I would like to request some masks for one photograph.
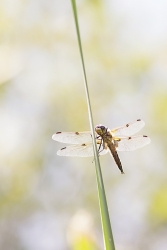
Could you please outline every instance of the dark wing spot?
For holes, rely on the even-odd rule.
[[[56,134],[59,134],[63,132],[61,132],[56,132]]]
[[[86,146],[87,145],[83,143],[82,146]]]
[[[129,127],[129,124],[126,124],[126,127]]]
[[[75,132],[76,135],[79,135],[79,132]]]
[[[128,139],[133,139],[130,137],[128,137]]]
[[[60,149],[63,150],[67,148],[65,147],[63,148]]]
[[[143,137],[147,137],[149,136],[143,135]]]
[[[141,121],[141,119],[137,119],[137,121]]]

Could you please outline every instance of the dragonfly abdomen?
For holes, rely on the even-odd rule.
[[[109,148],[112,155],[116,163],[122,174],[124,174],[124,173],[121,162],[118,155],[114,145],[112,144],[114,143],[108,143],[108,148]]]

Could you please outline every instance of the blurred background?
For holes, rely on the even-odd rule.
[[[71,1],[24,0],[0,0],[0,9],[0,148],[0,249],[35,250],[104,250],[101,227],[94,165],[91,158],[69,158],[56,156],[56,151],[64,145],[54,141],[50,137],[57,131],[90,131],[81,65],[72,10]],[[167,2],[163,0],[159,1],[143,0],[113,0],[99,1],[77,0],[77,6],[93,114],[95,125],[101,123],[111,128],[123,125],[137,119],[143,119],[147,124],[140,133],[150,136],[152,143],[134,152],[119,152],[125,175],[121,175],[110,154],[100,157],[110,216],[115,243],[117,250],[167,250],[167,244],[167,94]]]

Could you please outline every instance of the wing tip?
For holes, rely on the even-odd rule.
[[[137,121],[139,121],[143,123],[143,127],[145,124],[145,122],[141,119],[137,119]]]
[[[62,156],[62,151],[60,150],[58,150],[57,153],[58,156]]]
[[[148,136],[148,144],[151,143],[151,140]]]
[[[145,138],[147,138],[147,143],[148,145],[151,141],[150,137],[149,137],[145,135],[142,136]]]
[[[53,134],[52,136],[52,140],[57,140],[55,138],[56,134]]]
[[[60,137],[57,136],[63,132],[56,132],[56,133],[52,135],[52,139],[54,140],[58,140],[56,139]]]

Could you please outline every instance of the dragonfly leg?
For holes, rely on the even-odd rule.
[[[101,142],[99,146],[98,153],[100,157],[100,153],[105,149],[106,149],[106,148],[105,144],[103,140],[101,140]],[[100,151],[100,149],[103,144],[103,147]]]
[[[101,149],[102,142],[99,144],[98,153],[100,152],[100,147]]]
[[[98,152],[98,156],[100,156],[99,153],[103,151],[104,149],[104,147],[101,151],[100,149],[102,145],[102,138],[101,141],[99,144],[98,151],[97,149]],[[101,137],[99,136],[96,138],[99,139]],[[92,163],[93,163],[95,159],[93,159]]]

